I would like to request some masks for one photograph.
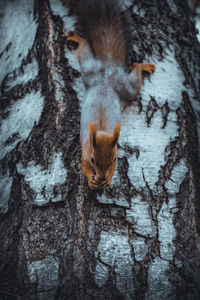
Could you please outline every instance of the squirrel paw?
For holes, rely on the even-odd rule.
[[[68,38],[74,36],[74,32],[72,30],[68,30],[67,33],[62,34],[62,37]]]
[[[88,180],[88,187],[89,185],[90,189],[95,190],[101,190],[110,185],[112,181],[112,179],[106,179],[102,182],[100,184],[95,181],[93,177],[90,177],[92,178]]]
[[[96,190],[100,189],[99,183],[98,185],[97,182],[93,179],[93,175],[88,181],[88,186],[91,188],[89,189]]]
[[[143,64],[142,69],[142,71],[145,71],[149,73],[149,74],[153,74],[151,73],[155,72],[156,68],[154,64],[149,63],[147,64]]]
[[[77,31],[74,31],[68,30],[67,33],[62,35],[62,37],[67,38],[68,41],[71,41],[75,42],[79,44],[83,41],[83,38],[80,37],[76,32]]]
[[[148,74],[153,74],[151,73],[155,72],[156,68],[154,64],[148,63],[133,63],[132,68],[132,70],[136,69],[136,68],[140,70],[140,71],[144,71],[150,73]]]
[[[102,189],[110,185],[112,181],[112,179],[105,179],[100,185],[100,186]]]

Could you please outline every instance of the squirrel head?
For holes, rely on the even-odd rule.
[[[113,131],[113,134],[109,134],[103,131],[98,131],[94,123],[90,122],[88,128],[89,132],[90,144],[90,163],[95,172],[94,180],[99,184],[103,181],[107,179],[111,180],[113,174],[115,170],[116,165],[117,153],[117,142],[119,138],[121,125],[120,121],[116,125]]]

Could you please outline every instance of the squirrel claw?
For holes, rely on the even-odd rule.
[[[95,190],[99,189],[99,185],[95,182],[97,181],[94,181],[93,177],[89,180],[88,181],[88,187],[89,185],[90,189]]]
[[[95,190],[99,190],[103,189],[108,186],[109,186],[112,180],[106,179],[102,182],[99,184],[95,181],[93,177],[89,180],[88,181],[88,187],[89,185],[90,189]]]
[[[74,35],[74,32],[70,30],[68,30],[67,33],[63,33],[62,36],[63,38],[67,38],[68,39]]]
[[[112,180],[111,179],[109,180],[110,179],[106,179],[100,184],[101,188],[105,188],[105,187],[109,186]]]
[[[133,63],[132,67],[132,71],[137,68],[138,68],[142,71],[148,72],[149,74],[153,74],[151,73],[155,72],[156,68],[154,64],[150,63]]]
[[[68,30],[67,33],[63,34],[62,37],[67,38],[68,41],[72,41],[79,44],[83,41],[83,38],[80,37],[76,31]]]
[[[143,66],[143,71],[145,71],[149,73],[149,74],[153,74],[151,73],[155,72],[156,68],[154,64],[148,63],[149,64],[145,64],[144,68]]]
[[[74,34],[75,33],[71,30],[68,30],[67,33],[69,36],[73,36]]]

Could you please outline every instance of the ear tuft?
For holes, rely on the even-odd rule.
[[[97,131],[96,126],[93,122],[89,122],[88,129],[90,139],[90,143],[92,144],[95,149],[96,147],[96,139]]]
[[[116,145],[119,138],[121,126],[121,124],[122,123],[118,122],[115,127],[113,131],[113,135],[112,146],[114,147]]]

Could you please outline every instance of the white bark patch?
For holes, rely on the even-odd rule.
[[[34,13],[34,1],[21,0],[23,1],[13,1],[12,4],[8,1],[1,1],[0,6],[0,10],[2,14],[0,24],[0,30],[1,34],[0,39],[1,39],[0,48],[0,53],[4,51],[2,56],[0,60],[1,69],[0,76],[0,84],[5,76],[5,75],[13,71],[18,68],[21,64],[23,59],[25,59],[34,42],[36,31],[38,26],[34,18],[33,11]],[[9,43],[11,43],[7,50],[5,50]]]
[[[40,299],[52,299],[55,297],[49,297],[51,296],[55,296],[56,290],[59,284],[58,272],[59,270],[59,264],[56,259],[50,256],[49,256],[44,259],[39,261],[35,261],[28,265],[28,272],[31,284],[32,283],[37,284],[37,289],[38,295]],[[53,295],[52,294],[53,291]]]
[[[114,199],[112,198],[106,197],[106,196],[103,192],[100,196],[100,194],[97,194],[97,198],[100,203],[107,204],[113,204],[114,203]]]
[[[195,16],[196,25],[195,23],[196,26],[197,31],[198,30],[197,34],[197,38],[200,43],[200,7],[197,7],[195,12],[196,14],[196,18]]]
[[[4,213],[5,214],[8,210],[8,203],[10,196],[11,189],[13,180],[13,178],[8,175],[8,171],[7,174],[3,175],[0,175],[0,213]]]
[[[85,88],[81,77],[75,79],[72,88],[73,86],[73,89],[76,93],[77,97],[79,100],[80,109],[82,108],[85,98]]]
[[[182,158],[177,165],[173,168],[172,173],[169,179],[165,184],[165,186],[167,189],[169,194],[172,195],[173,195],[179,192],[180,186],[183,181],[185,178],[187,171],[188,173],[188,168],[186,165],[184,160]]]
[[[95,281],[98,286],[101,287],[107,282],[109,274],[109,268],[105,265],[99,262],[98,262],[95,269]]]
[[[120,231],[121,230],[116,231],[110,230],[109,232],[103,231],[101,232],[100,241],[98,247],[98,251],[101,262],[113,267],[115,272],[116,278],[116,287],[123,295],[127,297],[134,292],[133,278],[132,271],[133,265],[133,261],[131,255],[131,249],[130,245],[128,241],[128,230]],[[102,282],[107,280],[108,276],[107,272],[103,271],[100,277],[99,271],[99,267],[95,273],[96,284],[100,286]]]
[[[27,138],[33,127],[35,122],[37,123],[39,121],[43,107],[44,100],[40,92],[33,92],[30,94],[28,94],[23,98],[14,102],[7,110],[9,113],[8,117],[2,121],[1,129],[0,154],[0,159],[4,157],[6,153],[12,150],[16,146],[18,142],[23,140]]]
[[[137,147],[139,150],[139,155],[138,159],[133,155],[128,157],[129,166],[128,175],[131,182],[137,190],[140,190],[148,187],[155,193],[157,192],[155,184],[158,180],[158,176],[161,166],[165,164],[165,151],[166,147],[178,134],[177,117],[175,111],[180,105],[182,98],[181,94],[184,88],[182,83],[184,79],[183,75],[178,66],[173,53],[168,51],[166,58],[161,62],[150,59],[150,61],[155,63],[156,67],[156,72],[150,77],[150,81],[145,79],[141,94],[142,98],[142,104],[143,108],[141,113],[137,112],[135,107],[128,107],[122,114],[122,127],[119,142],[122,146],[127,143],[131,147]],[[162,112],[159,108],[152,117],[150,127],[147,126],[146,117],[147,106],[151,100],[151,97],[154,97],[157,104],[161,107],[168,101],[169,107],[173,110],[168,115],[167,125],[163,128]]]
[[[133,227],[135,232],[144,236],[150,237],[154,237],[156,234],[156,227],[151,218],[149,214],[149,204],[146,202],[142,201],[141,197],[139,195],[138,197],[132,198],[131,201],[131,208],[126,210],[126,219],[129,223],[133,224]]]
[[[173,241],[176,237],[176,231],[173,222],[174,214],[177,210],[176,204],[176,200],[175,196],[169,198],[169,203],[163,203],[157,218],[158,218],[158,238],[160,242],[160,254],[163,259],[171,261],[173,258],[175,251],[175,247]],[[172,173],[170,179],[166,182],[165,186],[168,190],[168,194],[173,195],[179,192],[180,186],[184,179],[188,170],[187,165],[186,167],[185,162],[182,158],[177,165],[173,168]]]
[[[70,16],[69,15],[69,11],[66,5],[63,5],[61,1],[53,0],[48,1],[50,2],[51,9],[54,15],[58,15],[63,19],[66,30],[74,30],[75,18],[76,17]]]
[[[12,77],[10,75],[7,85],[6,90],[8,90],[19,84],[24,84],[28,82],[30,80],[34,80],[35,78],[38,74],[38,62],[35,60],[34,60],[29,64],[25,65],[23,68],[23,73],[22,73],[18,70],[16,71],[16,75]]]
[[[124,198],[120,197],[115,199],[114,200],[114,204],[121,207],[127,208],[131,207],[130,206],[129,202]]]
[[[133,12],[137,15],[139,15],[142,19],[145,15],[145,10],[143,8],[139,8],[135,3],[133,7]]]
[[[125,1],[121,1],[121,7],[122,11],[124,11],[130,7],[132,4],[133,6],[134,0],[123,0]]]
[[[70,66],[74,69],[79,72],[81,71],[80,68],[80,67],[77,56],[77,50],[75,50],[69,51],[69,50],[65,52],[65,56],[68,60]],[[82,79],[81,80],[80,84],[78,79],[78,81],[77,85],[79,85],[83,84]],[[80,88],[83,88],[85,94],[84,86]]]
[[[103,192],[101,195],[97,194],[97,199],[100,203],[107,204],[117,204],[115,205],[123,207],[128,208],[130,207],[129,203],[126,199],[122,197],[116,198],[111,198],[107,197]]]
[[[50,0],[50,4],[52,11],[54,15],[59,15],[62,19],[64,23],[64,33],[67,33],[67,31],[72,30],[72,32],[75,28],[75,24],[76,20],[74,16],[70,16],[69,14],[69,10],[66,5],[63,5],[60,1],[54,0]],[[65,55],[69,62],[69,65],[74,69],[80,72],[80,67],[77,58],[76,54],[76,50],[72,51],[67,50],[65,54]],[[67,44],[67,41],[65,37],[66,42]]]
[[[158,239],[160,242],[160,255],[163,259],[171,261],[173,258],[175,251],[175,247],[173,243],[173,241],[176,237],[176,231],[173,222],[174,215],[173,210],[176,206],[176,199],[174,198],[170,198],[168,203],[169,204],[163,203],[159,213],[158,216]]]
[[[128,143],[132,147],[136,146],[139,150],[139,156],[138,158],[134,155],[128,158],[129,167],[128,174],[129,178],[131,182],[137,190],[140,190],[146,188],[146,181],[150,188],[156,192],[155,184],[158,180],[158,176],[159,172],[161,166],[165,164],[165,149],[168,144],[172,140],[178,135],[177,126],[173,120],[171,123],[170,119],[174,119],[174,113],[169,113],[167,125],[164,129],[161,128],[163,123],[162,118],[162,114],[160,110],[155,113],[150,127],[147,127],[146,122],[146,117],[144,112],[133,116],[133,108],[130,108],[126,114],[122,114],[122,126],[121,133],[119,141],[120,144]]]
[[[61,189],[61,185],[65,183],[67,175],[67,171],[63,164],[62,157],[62,153],[56,153],[54,158],[51,164],[48,169],[42,171],[42,167],[33,163],[29,163],[25,169],[20,162],[17,167],[19,173],[24,175],[25,182],[28,184],[35,193],[35,197],[34,201],[39,207],[49,202],[58,202],[62,200]],[[54,189],[56,189],[56,193],[54,193]]]
[[[110,185],[111,188],[118,187],[122,186],[121,185],[120,178],[118,170],[118,161],[116,164],[116,168],[112,178],[112,181]]]
[[[166,272],[169,268],[169,262],[165,261],[158,257],[156,257],[150,264],[148,274],[148,291],[145,298],[147,300],[153,300],[168,299],[168,295],[169,295],[172,289],[172,287],[168,279]]]
[[[107,197],[103,192],[100,196],[100,194],[97,194],[97,198],[100,203],[107,204],[115,204],[115,205],[127,208],[131,207],[129,203],[124,197],[112,198]],[[116,165],[116,169],[113,176],[112,181],[110,185],[111,188],[120,187],[120,179],[118,171]]]
[[[149,58],[149,62],[154,63],[156,67],[155,74],[151,75],[150,80],[145,80],[142,90],[142,99],[144,105],[148,104],[149,100],[150,100],[150,96],[154,97],[158,105],[161,106],[165,104],[167,99],[169,106],[171,110],[176,110],[180,106],[182,99],[182,91],[185,89],[183,85],[184,80],[184,76],[175,58],[173,50],[167,50],[166,52],[167,54],[163,61],[159,61],[154,58]]]
[[[69,30],[74,30],[76,20],[74,16],[70,16],[68,8],[61,3],[56,0],[50,0],[51,9],[55,15],[59,15],[63,20],[65,33]],[[82,106],[82,104],[85,98],[85,90],[82,79],[81,77],[77,78],[74,78],[74,81],[72,86],[77,95],[77,96],[80,101],[80,106]],[[68,62],[70,66],[71,67],[79,72],[80,72],[80,68],[79,63],[77,57],[77,52],[76,50],[72,51],[69,51],[66,46],[65,52],[65,56],[68,60]],[[66,43],[67,43],[66,37],[65,39]]]
[[[134,250],[135,260],[139,262],[144,260],[146,256],[148,253],[148,247],[146,243],[145,244],[145,239],[140,237],[130,241],[131,245],[132,245]]]
[[[196,27],[198,31],[197,36],[198,41],[200,42],[200,17],[196,18]]]
[[[169,7],[174,14],[176,14],[177,10],[177,6],[174,1],[175,0],[167,0]]]

